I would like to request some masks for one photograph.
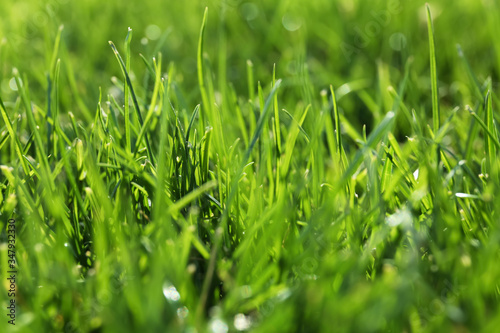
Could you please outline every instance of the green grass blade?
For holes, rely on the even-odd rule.
[[[341,183],[341,187],[346,184],[347,184],[348,180],[352,177],[363,161],[364,155],[367,149],[373,149],[376,145],[380,143],[382,139],[390,130],[394,122],[395,113],[389,111],[384,118],[374,131],[370,134],[365,145],[357,152],[349,166],[343,175]]]
[[[332,85],[330,85],[330,92],[331,90],[333,108],[335,123],[336,141],[337,147],[337,153],[339,157],[339,161],[340,160],[343,150],[342,139],[340,121],[339,112],[337,107],[337,103],[335,95],[335,92]]]
[[[25,175],[29,175],[29,170],[26,164],[26,162],[23,156],[23,149],[19,140],[18,136],[15,132],[3,102],[0,96],[0,109],[2,116],[3,119],[8,131],[10,137],[14,142],[16,152],[18,156],[18,158],[24,171]]]
[[[25,107],[29,125],[34,136],[34,140],[37,153],[40,160],[40,164],[42,167],[42,171],[43,175],[42,180],[51,180],[50,173],[50,167],[48,161],[47,155],[44,148],[44,144],[40,133],[39,128],[36,122],[32,106],[28,93],[28,83],[24,79],[24,87],[21,82],[21,78],[17,69],[14,69],[13,72],[17,86],[20,92],[21,98]],[[55,189],[55,185],[53,182],[49,182],[50,190]]]
[[[229,212],[233,200],[236,194],[240,177],[246,165],[254,146],[261,134],[265,124],[268,119],[270,107],[276,93],[281,84],[281,80],[277,80],[265,104],[258,122],[257,127],[249,146],[246,150],[237,173],[232,182],[231,187],[224,211],[224,212],[220,220],[220,224],[215,233],[215,239],[212,247],[208,269],[207,273],[203,282],[202,292],[196,313],[197,318],[201,319],[201,317],[207,301],[209,287],[212,281],[218,252],[223,238],[226,227]]]
[[[131,145],[130,124],[130,107],[129,102],[131,85],[128,84],[129,80],[125,80],[124,91],[124,111],[125,127],[126,149],[128,150],[132,149]],[[132,30],[129,26],[127,35],[125,40],[126,64],[126,71],[130,73],[130,64],[131,60],[130,51],[130,45],[132,38]]]
[[[197,115],[200,108],[200,107],[199,103],[195,108],[191,117],[188,128],[186,132],[185,141],[188,142],[189,140],[190,132],[195,120]]]
[[[498,137],[496,133],[496,129],[495,127],[493,115],[492,98],[492,93],[488,92],[486,99],[486,103],[485,122],[487,126],[488,132],[489,133],[486,137],[485,144],[487,155],[487,159],[488,173],[492,173],[494,169],[494,165],[496,161],[497,152],[496,151],[497,147],[494,142],[498,144]]]
[[[433,128],[434,134],[438,132],[440,125],[439,94],[437,72],[436,58],[435,43],[434,30],[430,7],[427,3],[426,5],[427,21],[429,42],[430,58],[431,85],[432,87],[432,104],[433,124]]]
[[[496,148],[496,149],[500,149],[500,143],[498,139],[495,134],[491,131],[489,127],[474,111],[469,108],[468,109],[469,113],[470,113],[483,129],[485,132],[490,141]]]
[[[202,109],[200,113],[201,127],[202,130],[205,125],[206,120],[205,118],[205,114],[209,114],[211,112],[212,106],[210,105],[207,90],[205,83],[204,74],[203,56],[204,36],[208,11],[208,7],[206,7],[204,12],[202,24],[200,30],[198,43],[197,60],[197,67],[198,81],[202,98]]]
[[[129,75],[124,62],[113,42],[109,41],[109,43],[120,65],[125,77],[130,90],[137,116],[139,120],[141,127],[144,127],[144,122],[141,113],[137,98],[132,85]],[[148,157],[153,162],[153,156],[151,146],[147,134],[145,134],[144,137],[145,138]],[[136,146],[140,144],[140,142],[136,142]]]

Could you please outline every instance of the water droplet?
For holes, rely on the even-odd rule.
[[[210,328],[211,332],[218,333],[227,333],[228,331],[228,326],[226,323],[219,319],[214,319],[210,324]]]
[[[406,209],[402,210],[398,210],[393,214],[386,218],[386,221],[389,226],[394,227],[399,226],[397,225],[407,226],[411,225],[412,221],[412,216],[411,212]]]
[[[41,252],[43,250],[44,246],[42,243],[39,243],[35,244],[34,248],[36,252]]]
[[[243,314],[239,313],[234,318],[234,325],[237,330],[242,331],[247,330],[249,329],[251,325],[251,321],[248,317]]]
[[[302,25],[302,19],[299,17],[295,15],[288,13],[284,15],[282,19],[282,23],[286,30],[291,31],[295,31],[299,29]]]
[[[11,90],[16,91],[18,90],[16,80],[15,82],[15,78],[11,78],[11,80],[9,82],[9,86]]]
[[[389,40],[390,45],[392,49],[396,51],[400,51],[406,47],[407,43],[407,41],[405,35],[402,33],[396,33],[392,34]]]
[[[165,283],[163,286],[163,293],[164,295],[169,301],[176,302],[180,299],[180,295],[176,288],[172,285],[168,283]]]
[[[247,285],[245,285],[240,288],[241,296],[241,297],[246,298],[248,298],[252,296],[252,290],[251,286]]]
[[[177,311],[177,315],[180,319],[184,319],[188,316],[189,312],[188,308],[184,306],[185,307],[178,308]]]
[[[244,3],[241,7],[241,13],[244,18],[248,21],[250,21],[255,19],[258,17],[259,13],[258,7],[255,4],[251,3]]]
[[[161,29],[156,25],[148,25],[145,32],[147,38],[151,40],[157,40],[161,35]]]

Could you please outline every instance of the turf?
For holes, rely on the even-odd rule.
[[[355,1],[299,0],[259,1],[219,0],[187,2],[146,0],[141,2],[51,0],[42,4],[32,0],[5,3],[0,24],[0,240],[2,332],[494,332],[500,324],[500,185],[498,87],[500,68],[500,5],[494,1],[463,1],[459,7],[454,1]],[[14,300],[15,320],[7,315]]]

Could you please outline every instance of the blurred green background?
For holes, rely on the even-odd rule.
[[[363,86],[375,92],[382,90],[381,99],[385,94],[383,82],[399,82],[408,57],[414,57],[413,74],[420,79],[414,82],[422,93],[413,95],[414,103],[429,104],[426,91],[430,94],[428,48],[424,1],[395,0],[387,1],[331,1],[313,0],[281,1],[156,1],[148,0],[139,2],[50,0],[46,1],[5,1],[2,6],[1,35],[4,39],[1,51],[1,90],[4,96],[14,93],[9,89],[12,66],[36,80],[33,93],[43,93],[47,84],[43,73],[48,69],[54,39],[59,25],[64,24],[63,39],[65,52],[74,72],[76,88],[87,106],[92,108],[98,96],[98,86],[109,87],[110,76],[120,76],[120,70],[107,43],[109,39],[121,47],[129,26],[133,29],[132,53],[134,73],[141,79],[144,67],[138,53],[149,59],[158,51],[162,52],[165,60],[175,62],[179,70],[177,79],[191,111],[200,99],[198,90],[189,88],[196,86],[196,47],[200,24],[205,6],[210,9],[204,50],[212,64],[214,73],[225,73],[224,77],[216,76],[220,85],[226,79],[234,85],[240,93],[246,92],[246,60],[251,60],[255,65],[256,79],[267,82],[276,63],[278,77],[296,79],[306,63],[315,94],[332,84],[337,87],[345,83],[361,80]],[[472,94],[464,83],[464,68],[459,62],[456,44],[460,44],[481,82],[490,75],[496,88],[500,69],[500,48],[497,37],[500,33],[500,4],[496,1],[461,1],[459,5],[453,0],[430,1],[435,21],[437,53],[441,97],[447,104],[472,103]],[[370,125],[370,116],[358,99],[354,96],[342,105],[355,118],[361,114]],[[80,111],[71,95],[63,95],[64,110]]]

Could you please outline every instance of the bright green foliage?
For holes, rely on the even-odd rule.
[[[8,218],[16,219],[16,326],[8,325],[6,315],[0,322],[0,332],[495,332],[500,325],[500,160],[498,79],[500,72],[500,5],[495,1],[435,1],[429,6],[420,1],[233,0],[141,2],[53,0],[43,4],[28,0],[6,3],[0,24],[0,195],[0,303],[5,312],[8,302]]]

